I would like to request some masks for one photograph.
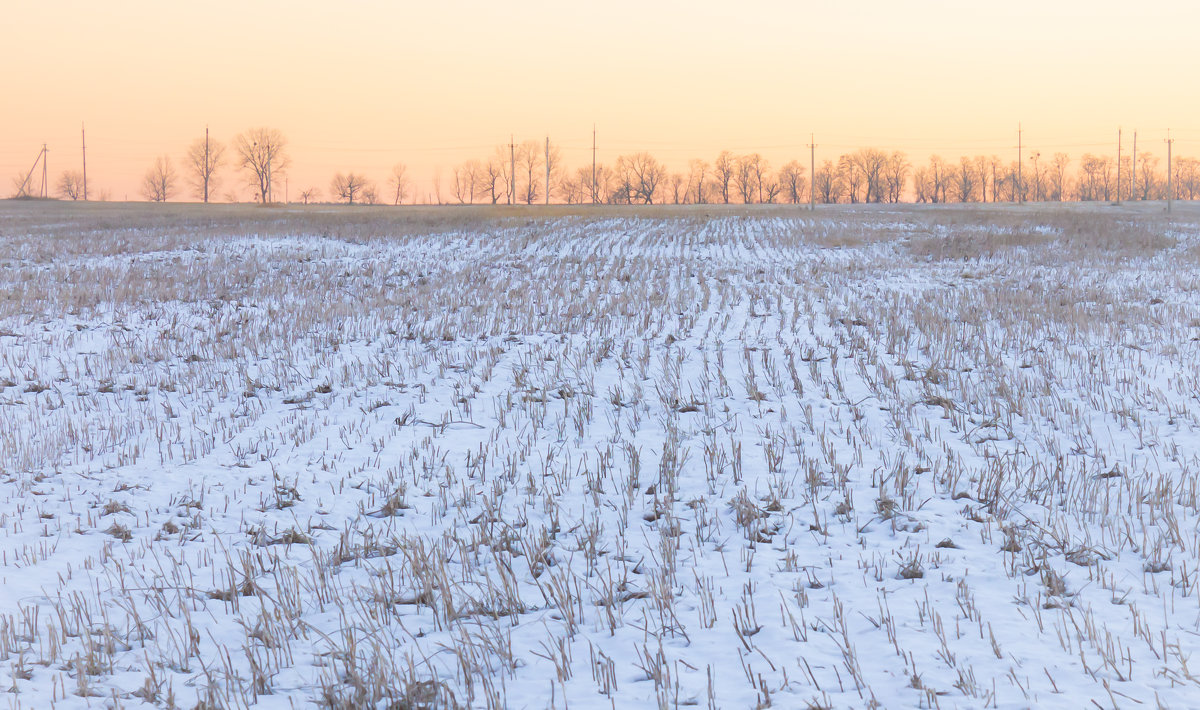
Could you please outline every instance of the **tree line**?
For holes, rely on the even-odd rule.
[[[403,162],[395,164],[382,186],[358,171],[337,172],[330,180],[327,194],[314,185],[297,190],[298,201],[306,204],[323,200],[348,204],[402,204],[418,201],[440,204],[535,204],[539,203],[666,204],[703,204],[838,203],[1076,201],[1145,200],[1166,199],[1169,183],[1175,200],[1200,198],[1200,160],[1184,157],[1172,159],[1170,183],[1159,158],[1150,152],[1121,156],[1120,166],[1112,156],[1086,153],[1077,162],[1061,151],[1047,157],[1033,149],[1023,161],[1003,160],[995,155],[964,156],[948,160],[936,155],[915,166],[903,152],[864,147],[821,162],[812,170],[796,159],[775,167],[758,152],[739,155],[723,150],[711,160],[691,159],[683,170],[673,170],[646,150],[622,155],[611,163],[592,163],[572,168],[564,163],[558,145],[531,140],[496,147],[488,157],[459,162],[445,175],[436,171],[429,194],[419,195]],[[182,188],[202,203],[215,200],[220,183],[231,169],[250,187],[257,203],[278,201],[278,183],[291,164],[286,137],[276,128],[254,128],[237,135],[229,146],[206,135],[190,143],[178,168],[168,156],[157,156],[142,178],[141,193],[147,200],[160,202],[179,197]],[[57,194],[64,199],[81,199],[83,179],[78,171],[65,171],[57,182]],[[29,195],[28,182],[14,178],[17,196]]]

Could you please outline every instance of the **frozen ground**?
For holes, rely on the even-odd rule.
[[[0,205],[0,698],[10,708],[783,707],[1183,707],[1200,705],[1200,245],[1197,215],[1122,208],[772,212],[522,212],[275,211]]]

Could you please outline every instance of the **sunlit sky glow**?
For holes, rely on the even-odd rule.
[[[43,142],[48,143],[50,180],[80,164],[80,124],[86,122],[90,191],[107,188],[113,199],[141,199],[138,183],[155,156],[166,154],[179,163],[188,144],[210,127],[213,137],[228,142],[240,131],[258,125],[280,128],[290,141],[289,190],[313,185],[326,193],[333,173],[354,170],[383,183],[393,163],[405,162],[425,197],[433,175],[471,157],[484,158],[509,137],[556,141],[570,165],[590,163],[591,128],[597,124],[600,161],[611,162],[620,154],[647,149],[676,169],[693,157],[711,158],[721,149],[762,152],[774,165],[808,156],[809,133],[815,133],[819,160],[863,146],[905,150],[916,164],[932,155],[1015,154],[1017,122],[1024,124],[1026,145],[1042,152],[1115,152],[1117,127],[1139,132],[1139,149],[1161,152],[1169,126],[1180,154],[1200,155],[1200,94],[1195,88],[1200,3],[1026,0],[991,3],[934,0],[837,2],[612,0],[604,3],[520,0],[338,3],[309,0],[212,0],[200,2],[47,0],[7,3],[0,29],[0,97],[0,195],[11,194],[11,177],[29,170]],[[219,193],[251,198],[243,180],[227,169]]]

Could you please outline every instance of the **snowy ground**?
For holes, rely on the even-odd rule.
[[[775,211],[519,212],[178,210],[9,204],[0,207],[0,679],[11,708],[574,707],[1183,707],[1200,705],[1200,214],[1183,210],[1170,221],[1150,207]]]

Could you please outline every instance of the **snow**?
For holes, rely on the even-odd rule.
[[[400,216],[330,228],[303,212],[212,227],[185,216],[178,225],[88,230],[88,216],[10,219],[27,231],[0,228],[0,660],[10,707],[678,707],[1060,707],[1197,704],[1200,682],[1187,663],[1200,648],[1200,436],[1200,226],[1189,211],[1170,220],[1147,209],[858,210],[673,217],[647,212],[446,219],[444,228],[412,229]]]

